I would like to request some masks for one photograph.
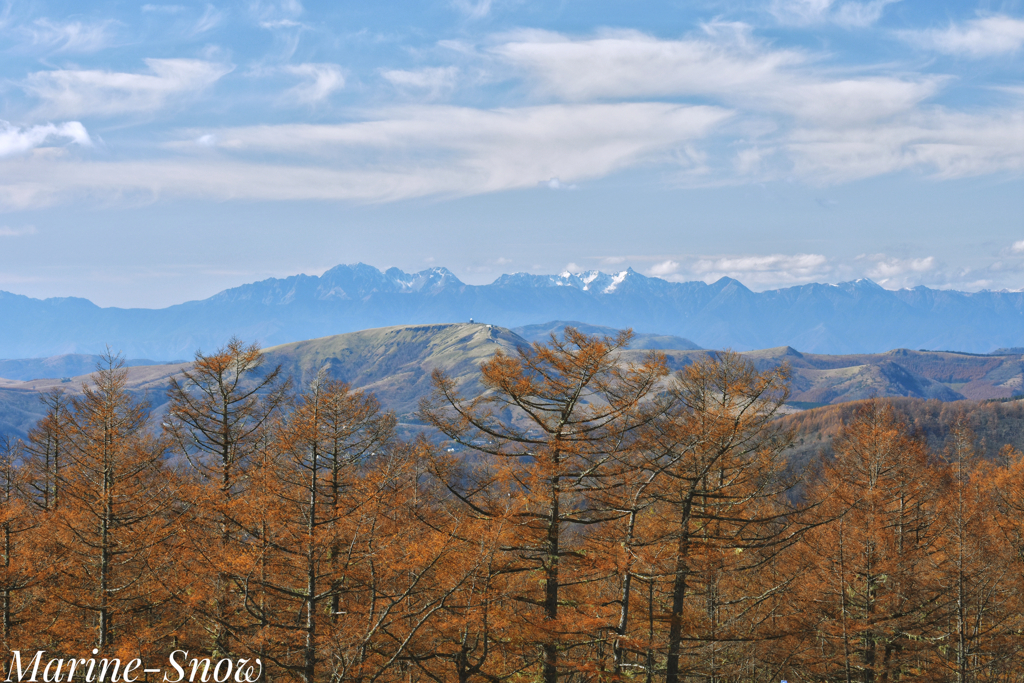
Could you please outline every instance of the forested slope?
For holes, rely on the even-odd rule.
[[[923,439],[932,452],[940,455],[945,453],[953,446],[955,429],[959,423],[970,428],[975,436],[977,449],[982,457],[994,461],[998,459],[1001,449],[1008,444],[1017,449],[1024,450],[1024,400],[1002,401],[968,401],[948,402],[910,398],[891,397],[878,400],[892,407],[905,422],[909,431]],[[807,410],[784,416],[779,421],[784,427],[795,431],[796,441],[789,453],[796,463],[805,462],[819,453],[830,454],[832,441],[847,423],[851,422],[869,401],[860,400]]]

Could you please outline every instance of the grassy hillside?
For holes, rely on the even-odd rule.
[[[478,380],[478,365],[500,349],[513,354],[516,346],[528,344],[521,337],[506,329],[479,323],[461,324],[401,326],[374,329],[283,345],[266,349],[270,364],[281,364],[285,373],[301,386],[308,384],[321,367],[325,367],[330,376],[375,394],[384,405],[405,416],[415,411],[421,398],[431,391],[431,373],[438,368],[457,379],[464,393],[473,394],[481,390]]]
[[[72,395],[80,393],[82,386],[90,382],[90,374],[85,374],[65,379],[46,378],[24,381],[0,379],[0,434],[7,433],[22,437],[43,415],[43,407],[39,400],[40,395],[48,392],[54,388],[59,388]],[[149,401],[155,416],[160,416],[166,404],[166,389],[169,378],[189,365],[180,363],[174,364],[137,366],[128,368],[128,391]]]

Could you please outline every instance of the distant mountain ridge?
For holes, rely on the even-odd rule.
[[[336,266],[320,276],[301,275],[269,279],[225,290],[207,299],[159,309],[102,308],[80,298],[33,299],[0,291],[0,358],[31,358],[64,354],[101,352],[107,344],[129,357],[164,359],[190,357],[196,349],[213,350],[233,335],[268,346],[376,327],[481,320],[512,329],[548,320],[583,320],[590,324],[686,338],[699,347],[743,350],[788,346],[815,353],[839,354],[880,352],[895,348],[944,349],[978,353],[1020,346],[1024,336],[1024,292],[961,292],[923,288],[890,291],[868,280],[831,284],[810,284],[755,293],[736,280],[676,283],[626,270],[612,274],[595,271],[549,275],[521,273],[503,275],[489,285],[466,285],[446,268],[437,267],[410,274],[393,267],[385,272],[364,264]]]

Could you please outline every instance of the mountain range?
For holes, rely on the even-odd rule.
[[[324,367],[331,377],[374,393],[385,407],[395,411],[408,429],[415,429],[417,405],[431,390],[431,371],[441,369],[452,377],[465,395],[475,395],[484,390],[479,381],[479,364],[499,350],[514,354],[517,347],[561,333],[567,322],[554,322],[511,330],[486,323],[466,323],[394,326],[324,337],[265,348],[268,366],[279,365],[300,390]],[[1024,395],[1024,354],[987,355],[899,349],[880,354],[831,355],[802,353],[788,346],[742,353],[761,370],[787,363],[791,369],[790,409],[798,410],[874,397],[909,397],[944,401],[1007,399]],[[43,415],[38,393],[58,388],[73,394],[90,381],[86,373],[71,378],[52,371],[66,372],[90,360],[83,356],[0,366],[24,371],[43,370],[32,379],[0,378],[0,432],[21,436]],[[128,391],[149,401],[157,417],[165,407],[168,379],[189,366],[185,363],[153,364],[135,360],[128,369]],[[654,335],[637,335],[634,347],[622,352],[626,361],[634,361],[658,348],[672,371],[682,369],[696,358],[713,351],[694,349],[686,339]],[[589,334],[614,334],[614,329],[581,324],[577,327]],[[665,347],[673,340],[683,348]]]
[[[591,324],[685,338],[700,347],[744,350],[789,346],[806,352],[830,354],[873,353],[897,348],[940,349],[985,353],[1004,347],[1019,347],[1024,336],[1024,292],[960,292],[925,288],[887,290],[866,279],[836,284],[810,284],[754,293],[735,279],[723,278],[714,283],[671,282],[628,269],[613,275],[595,271],[555,275],[505,274],[489,285],[466,285],[447,269],[438,267],[410,274],[393,267],[385,272],[364,264],[336,266],[320,276],[301,275],[269,279],[225,290],[211,297],[159,309],[102,308],[82,298],[36,299],[0,291],[0,358],[42,358],[61,354],[100,353],[107,345],[131,358],[173,359],[190,357],[198,349],[211,351],[233,336],[267,346],[384,326],[460,322],[473,319],[509,328],[534,325],[544,320],[583,320]]]

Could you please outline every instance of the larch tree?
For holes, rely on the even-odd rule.
[[[784,497],[793,484],[784,475],[784,452],[790,443],[789,435],[775,426],[775,419],[788,396],[788,367],[782,366],[760,371],[736,353],[724,352],[705,356],[678,372],[665,399],[668,405],[646,429],[647,468],[659,472],[649,494],[656,500],[655,529],[647,532],[672,549],[661,554],[661,568],[654,571],[665,578],[667,596],[659,620],[669,622],[663,652],[666,683],[677,683],[691,673],[716,677],[727,674],[723,663],[737,658],[720,651],[724,645],[755,640],[760,637],[753,628],[773,601],[777,601],[792,577],[763,571],[777,554],[792,544],[797,536],[793,510]]]
[[[594,490],[616,485],[618,455],[651,417],[641,407],[666,372],[664,358],[652,353],[638,364],[624,364],[619,355],[632,338],[629,330],[613,338],[587,336],[568,326],[560,339],[553,335],[548,343],[519,348],[514,356],[499,352],[481,366],[481,382],[488,392],[470,400],[460,395],[454,381],[439,371],[434,373],[434,395],[420,406],[423,419],[469,451],[463,459],[440,458],[435,472],[453,494],[477,517],[506,521],[517,528],[517,538],[504,549],[505,571],[533,572],[539,577],[538,589],[516,598],[540,609],[522,625],[539,644],[541,677],[547,683],[555,683],[567,670],[563,653],[595,638],[594,631],[607,626],[608,620],[586,596],[595,567],[582,547],[581,528],[613,517],[588,505]]]
[[[265,358],[258,344],[246,344],[233,337],[224,347],[209,355],[197,351],[193,364],[178,377],[171,377],[167,395],[169,400],[164,429],[177,454],[183,456],[191,466],[196,480],[190,503],[195,507],[197,522],[190,526],[190,543],[202,577],[196,581],[191,606],[201,616],[212,641],[211,651],[221,653],[231,652],[231,624],[242,623],[240,602],[228,589],[231,559],[235,554],[232,518],[236,498],[244,490],[246,472],[252,459],[271,438],[267,427],[288,400],[289,383],[282,380],[280,366],[265,372]]]
[[[35,589],[47,574],[45,559],[42,555],[42,535],[38,533],[40,520],[21,491],[24,474],[22,442],[7,436],[0,436],[0,643],[6,651],[35,644],[33,623],[39,616],[41,606]],[[6,664],[0,663],[1,672]]]
[[[66,439],[70,398],[58,387],[41,395],[40,400],[46,408],[45,416],[29,431],[28,440],[25,446],[27,471],[26,485],[30,493],[30,499],[35,506],[42,510],[52,510],[58,507],[60,499],[60,484],[62,477],[62,469],[67,463],[66,451],[68,447]]]
[[[252,648],[286,672],[298,675],[306,683],[313,683],[329,658],[326,645],[333,625],[353,606],[341,603],[351,590],[343,557],[371,531],[353,526],[361,510],[377,492],[364,486],[368,462],[393,445],[395,417],[382,411],[375,398],[331,380],[322,371],[299,398],[296,408],[276,429],[276,443],[266,459],[252,467],[250,487],[232,520],[246,543],[248,562],[237,563],[233,578],[243,598],[245,612],[253,618],[260,649]]]
[[[93,376],[91,386],[83,386],[81,396],[72,398],[66,424],[67,460],[60,470],[61,505],[52,518],[56,543],[62,556],[56,567],[59,588],[52,597],[76,610],[83,617],[78,623],[66,619],[57,625],[62,643],[90,644],[103,652],[155,643],[167,635],[161,619],[171,597],[160,578],[169,563],[170,540],[177,530],[174,502],[177,495],[174,476],[164,465],[165,444],[149,430],[147,407],[126,392],[127,373],[122,359],[108,353]]]
[[[809,533],[807,542],[816,557],[813,570],[805,575],[805,590],[818,612],[819,663],[810,668],[819,675],[866,682],[896,680],[928,670],[929,639],[937,635],[944,612],[944,593],[936,587],[933,569],[941,520],[937,509],[940,490],[935,469],[929,465],[928,454],[920,441],[912,438],[889,404],[875,400],[866,403],[833,441],[834,456],[827,461],[821,480],[811,491],[821,502],[821,516],[837,521]]]
[[[944,631],[951,636],[937,641],[937,661],[943,662],[955,683],[966,683],[997,678],[1018,654],[1006,635],[1020,628],[1019,603],[1013,596],[1013,557],[1001,540],[991,484],[996,477],[995,468],[980,460],[966,415],[960,415],[953,422],[950,442],[945,454],[947,486],[941,499],[939,511],[943,522],[938,540],[939,550],[934,556],[935,576],[947,607]]]
[[[197,352],[193,364],[178,377],[171,377],[168,392],[169,403],[165,428],[180,453],[184,454],[196,470],[215,487],[224,501],[229,500],[252,452],[256,448],[267,420],[286,402],[289,382],[281,381],[281,366],[263,372],[265,358],[258,344],[246,344],[233,337],[226,346],[209,355]]]

